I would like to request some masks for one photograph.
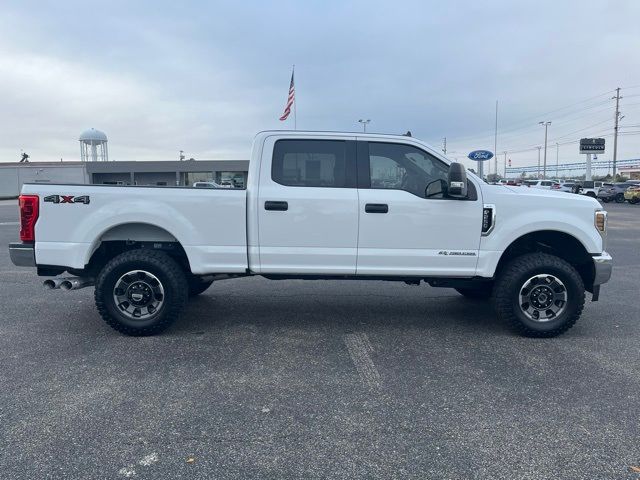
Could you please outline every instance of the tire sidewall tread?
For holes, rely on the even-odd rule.
[[[544,253],[529,253],[515,258],[505,266],[495,283],[493,295],[495,308],[499,317],[522,335],[530,337],[547,338],[559,335],[570,329],[579,318],[584,307],[585,297],[585,291],[582,279],[574,267],[564,260],[556,256]],[[521,288],[527,279],[542,272],[557,276],[565,285],[568,297],[565,309],[558,318],[547,322],[535,322],[527,318],[520,310],[518,304],[518,296]]]
[[[96,285],[94,294],[96,306],[100,315],[107,324],[120,333],[132,336],[147,336],[159,333],[169,327],[179,316],[186,303],[188,292],[188,286],[185,273],[175,260],[163,252],[148,250],[138,249],[125,252],[111,259],[101,270],[96,280]],[[127,271],[138,269],[146,270],[158,277],[161,282],[165,291],[165,297],[161,312],[155,317],[148,321],[142,321],[137,325],[129,319],[120,314],[113,300],[113,288],[118,278]]]

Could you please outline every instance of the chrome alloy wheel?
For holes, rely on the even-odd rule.
[[[140,270],[133,270],[121,276],[115,284],[113,292],[113,297],[116,305],[122,314],[134,320],[145,320],[155,315],[161,308],[164,302],[164,289],[161,283],[156,276],[146,271]]]
[[[520,289],[519,298],[519,305],[522,312],[528,318],[536,322],[544,322],[551,321],[563,312],[567,303],[567,290],[562,281],[553,275],[547,274],[539,274],[527,280]]]

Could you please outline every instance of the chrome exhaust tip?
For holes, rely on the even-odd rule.
[[[61,284],[64,279],[58,278],[51,278],[53,279],[48,279],[43,282],[43,287],[46,289],[50,290],[55,289],[59,289],[61,286]]]
[[[64,278],[59,287],[67,291],[71,290],[75,290],[94,285],[94,281],[90,278],[80,277],[67,277],[69,278]]]

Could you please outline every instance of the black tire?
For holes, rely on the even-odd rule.
[[[574,267],[558,257],[543,253],[529,253],[511,260],[500,273],[494,285],[494,305],[499,318],[511,325],[521,335],[529,337],[552,337],[562,334],[572,327],[580,317],[584,306],[585,296],[585,291],[582,279]],[[527,316],[520,304],[520,296],[528,280],[537,275],[548,275],[560,280],[564,286],[566,293],[566,301],[557,316],[545,321],[535,321]]]
[[[604,197],[600,199],[603,203],[608,203],[610,202],[610,198],[606,197]]]
[[[628,200],[630,204],[637,204],[640,200],[638,197],[633,197]]]
[[[459,293],[465,297],[474,300],[487,300],[491,298],[492,292],[492,284],[488,284],[477,287],[457,288],[454,289]]]
[[[127,335],[136,336],[147,336],[156,334],[161,332],[171,325],[178,317],[187,300],[188,286],[185,273],[177,262],[163,252],[139,249],[125,252],[115,257],[104,266],[96,279],[95,296],[95,301],[98,311],[105,322],[117,331]],[[143,271],[148,273],[155,286],[163,290],[161,295],[157,293],[156,297],[161,297],[160,304],[150,313],[147,307],[148,318],[131,318],[131,313],[127,314],[118,306],[116,298],[116,287],[126,274],[135,271]],[[141,283],[136,276],[127,290],[126,295],[134,283]]]
[[[588,196],[592,198],[596,198],[596,194],[593,192],[588,192],[587,191],[586,196]]]
[[[189,297],[193,297],[201,294],[205,292],[212,284],[214,280],[202,280],[202,278],[194,275],[190,275],[188,279]]]
[[[615,202],[618,203],[624,203],[625,201],[624,194],[622,193],[617,193],[615,197]]]

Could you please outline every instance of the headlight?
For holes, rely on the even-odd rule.
[[[596,211],[595,214],[594,220],[594,224],[596,228],[601,234],[605,234],[606,233],[607,225],[607,212],[605,211]]]

